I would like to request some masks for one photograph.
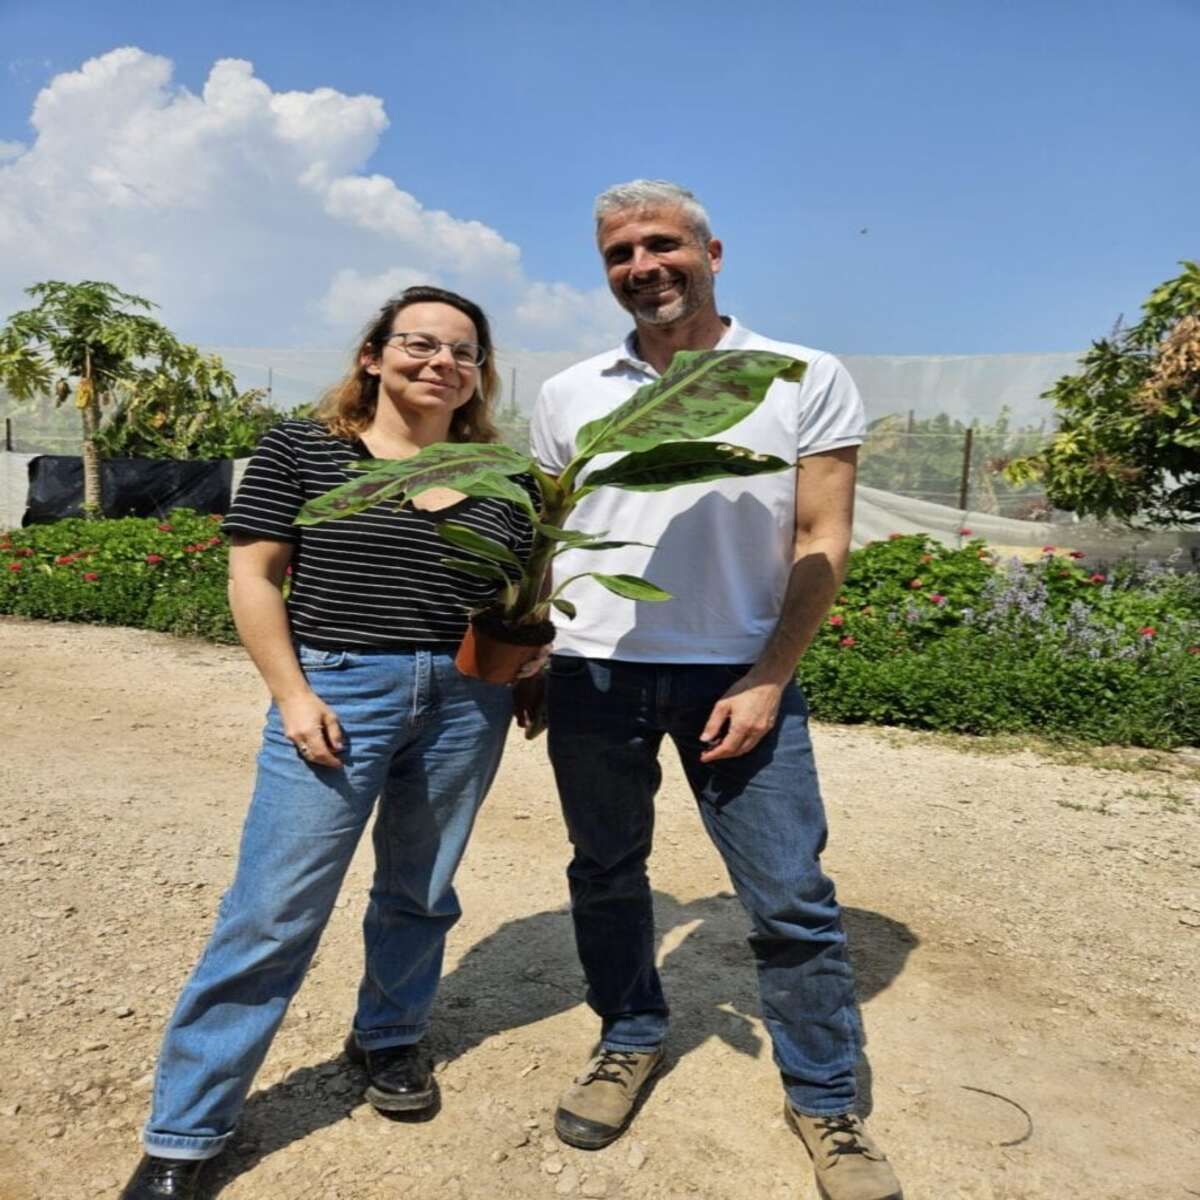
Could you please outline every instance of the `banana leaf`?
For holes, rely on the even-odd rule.
[[[638,601],[665,601],[673,598],[672,594],[641,578],[629,574],[609,575],[591,571],[590,576],[611,592],[621,597]]]
[[[495,496],[503,486],[496,481],[502,477],[523,473],[529,469],[529,459],[508,447],[496,444],[439,443],[424,449],[413,457],[400,460],[372,460],[362,464],[363,475],[310,501],[304,507],[294,523],[308,525],[362,511],[384,500],[418,494],[433,487],[446,487],[471,495]],[[532,503],[518,484],[511,487],[521,493],[526,507]],[[512,491],[503,491],[504,498],[516,500]]]
[[[648,450],[664,442],[708,437],[734,425],[755,409],[774,380],[800,381],[807,366],[801,360],[767,351],[745,350],[677,351],[666,371],[609,414],[583,426],[578,435],[576,462],[605,452]]]
[[[601,537],[606,536],[605,532],[594,535],[576,530],[571,530],[563,528],[535,519],[533,523],[535,530],[553,541],[570,544],[574,544],[589,540],[592,536]]]
[[[511,585],[512,581],[502,568],[493,563],[450,558],[442,559],[442,565],[476,577]]]
[[[467,550],[491,561],[510,565],[521,571],[522,563],[512,551],[501,543],[478,533],[466,526],[450,521],[444,521],[437,525],[437,534],[446,541],[458,548]]]
[[[699,442],[667,442],[648,450],[628,454],[610,465],[587,475],[580,492],[603,486],[615,486],[626,490],[643,491],[665,490],[683,484],[694,484],[736,476],[749,476],[778,471],[789,467],[788,462],[771,455],[759,454],[742,447],[723,443]]]

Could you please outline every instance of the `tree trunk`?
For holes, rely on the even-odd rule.
[[[83,428],[83,435],[81,452],[84,486],[83,515],[90,520],[103,516],[101,469],[100,455],[94,440],[100,426],[100,411],[99,400],[92,380],[85,375],[78,389],[76,402],[80,412]]]

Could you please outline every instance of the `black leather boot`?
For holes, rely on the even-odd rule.
[[[145,1154],[120,1196],[120,1200],[195,1200],[199,1176],[206,1160],[184,1160],[163,1158]]]
[[[437,1100],[429,1054],[420,1043],[369,1050],[361,1049],[352,1032],[345,1042],[345,1052],[350,1060],[365,1069],[368,1079],[365,1099],[376,1108],[385,1112],[416,1112],[432,1107]]]

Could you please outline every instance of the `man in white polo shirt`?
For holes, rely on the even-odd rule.
[[[650,544],[597,553],[573,551],[556,562],[558,579],[592,569],[643,576],[674,595],[669,603],[643,603],[617,598],[585,579],[572,587],[579,615],[561,625],[548,671],[549,750],[574,851],[568,871],[577,944],[588,983],[588,1002],[601,1019],[601,1049],[563,1096],[555,1120],[559,1138],[580,1148],[599,1148],[620,1136],[662,1060],[668,1010],[655,964],[653,909],[647,871],[661,740],[669,735],[678,749],[706,827],[751,918],[763,1014],[786,1091],[785,1116],[811,1155],[819,1184],[828,1200],[894,1200],[902,1194],[892,1169],[853,1113],[860,1035],[850,966],[833,885],[820,869],[826,826],[808,731],[806,705],[793,671],[836,596],[848,555],[857,451],[865,432],[861,401],[845,369],[829,354],[759,336],[717,311],[713,289],[723,253],[695,196],[672,183],[640,180],[606,190],[596,202],[597,240],[612,293],[636,323],[624,345],[579,364],[545,383],[531,426],[534,451],[548,472],[559,473],[574,454],[576,432],[663,372],[677,350],[756,348],[794,356],[809,364],[801,383],[776,382],[753,414],[720,435],[720,439],[797,462],[797,470],[651,492],[598,489],[577,508],[571,526]]]

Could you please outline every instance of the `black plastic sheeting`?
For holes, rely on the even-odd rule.
[[[226,514],[231,498],[233,460],[207,460],[185,461],[162,459],[127,458],[102,460],[101,468],[104,517],[165,516],[172,510],[183,507],[206,513]],[[43,455],[30,459],[27,507],[21,523],[26,526],[83,515],[83,471],[81,458],[75,456]]]

